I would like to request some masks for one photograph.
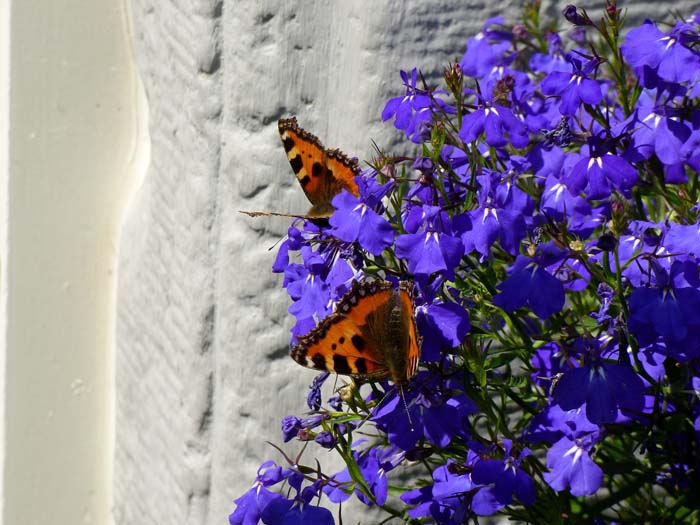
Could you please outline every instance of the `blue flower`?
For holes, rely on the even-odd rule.
[[[610,363],[601,359],[591,358],[583,367],[571,369],[565,372],[555,385],[553,395],[554,401],[560,405],[563,410],[570,410],[578,408],[586,403],[586,416],[594,424],[601,424],[614,422],[617,418],[619,409],[632,411],[633,414],[641,411],[644,400],[644,385],[641,379],[629,365]]]
[[[309,409],[315,411],[320,409],[321,405],[321,390],[322,386],[325,381],[329,376],[329,372],[322,372],[315,377],[310,387],[308,396],[307,397],[307,405]]]
[[[285,271],[285,275],[287,291],[294,302],[289,306],[289,312],[297,318],[297,323],[292,329],[293,335],[298,336],[306,333],[315,326],[314,316],[322,318],[329,314],[330,291],[328,285],[318,276],[308,271],[303,265],[289,265]]]
[[[409,270],[413,275],[427,277],[437,271],[447,279],[454,279],[454,271],[463,254],[464,250],[461,240],[441,232],[433,231],[427,231],[419,233],[400,235],[396,240],[396,254],[407,260]]]
[[[406,71],[401,70],[401,76],[407,91],[404,96],[391,98],[386,104],[382,113],[382,120],[385,121],[395,116],[394,126],[398,129],[403,130],[412,142],[418,143],[422,142],[428,138],[432,122],[434,105],[444,109],[444,105],[439,99],[432,97],[428,91],[417,88],[417,69],[413,68],[410,72],[410,77]]]
[[[496,172],[485,170],[483,174],[478,177],[480,187],[477,193],[479,207],[473,211],[454,217],[455,227],[463,232],[461,237],[465,247],[465,253],[469,253],[475,249],[483,256],[487,256],[494,242],[499,239],[504,249],[513,255],[518,253],[520,241],[526,236],[526,229],[525,215],[532,211],[533,205],[532,200],[520,190],[507,178]]]
[[[478,78],[483,78],[490,74],[494,69],[513,60],[505,58],[505,54],[511,46],[512,32],[488,29],[493,26],[504,25],[503,17],[493,17],[486,21],[481,32],[467,41],[467,48],[460,64],[465,75]]]
[[[236,508],[229,516],[229,525],[257,525],[269,507],[273,508],[291,506],[292,502],[280,495],[270,492],[266,487],[273,485],[287,479],[291,486],[298,491],[302,481],[302,477],[294,471],[277,466],[271,461],[267,461],[260,466],[256,480],[252,488],[243,495],[235,500]],[[282,523],[281,520],[275,523]]]
[[[598,440],[601,436],[600,427],[590,422],[586,416],[585,406],[576,409],[564,411],[559,405],[548,405],[533,418],[523,436],[524,441],[534,443],[545,442],[551,444],[556,442],[563,436],[575,439],[590,435],[593,439]]]
[[[435,303],[427,305],[423,310],[425,314],[418,317],[418,327],[423,339],[421,350],[421,359],[425,361],[438,361],[441,357],[441,350],[445,348],[454,348],[460,344],[470,329],[470,320],[468,311],[461,305],[449,302]]]
[[[654,153],[662,163],[669,165],[674,165],[683,162],[683,145],[691,135],[691,129],[678,119],[678,112],[665,106],[647,107],[643,106],[637,110],[631,119],[629,126],[632,130],[633,146],[636,151],[645,158],[649,158]]]
[[[552,220],[560,222],[566,220],[571,231],[580,232],[585,229],[592,226],[590,223],[590,217],[592,210],[590,203],[585,199],[572,193],[564,182],[551,175],[545,180],[545,186],[540,203],[540,209],[546,216]]]
[[[432,502],[429,508],[431,516],[439,523],[444,524],[463,523],[468,516],[471,502],[470,493],[477,485],[473,483],[467,469],[449,459],[446,464],[437,468],[433,472],[433,484],[431,492]]]
[[[543,387],[550,387],[557,376],[565,370],[571,367],[567,366],[566,356],[557,343],[551,342],[543,345],[534,352],[531,358],[531,363],[535,370],[531,375],[532,380],[537,384]]]
[[[395,388],[385,399],[380,406],[376,408],[371,417],[379,429],[386,433],[390,443],[408,451],[412,449],[420,439],[424,438],[440,447],[446,447],[455,435],[464,435],[468,428],[467,416],[477,411],[475,404],[464,395],[457,392],[451,394],[436,389],[436,378],[431,378],[427,373],[421,372],[415,381],[416,387],[404,392],[408,413],[401,398]]]
[[[684,225],[676,223],[672,223],[664,239],[663,243],[666,249],[672,253],[687,254],[696,258],[700,258],[700,222],[692,225]]]
[[[327,509],[311,505],[307,503],[301,503],[285,499],[280,496],[271,501],[263,511],[261,516],[262,520],[265,525],[334,525],[334,521],[332,513]]]
[[[512,110],[498,103],[489,101],[484,99],[476,110],[463,117],[461,129],[458,136],[467,143],[475,141],[481,134],[485,132],[485,142],[494,147],[502,147],[510,142],[514,147],[519,148],[527,146],[529,139],[527,128],[523,121],[514,115]]]
[[[295,416],[292,415],[284,417],[281,424],[283,437],[283,441],[287,442],[296,437],[299,431],[302,430],[301,420]]]
[[[356,496],[367,505],[371,505],[375,502],[379,505],[383,505],[386,501],[388,493],[388,482],[386,474],[394,468],[403,460],[403,453],[395,455],[395,449],[391,448],[384,450],[378,447],[373,447],[361,452],[353,451],[353,457],[358,466],[366,485],[370,490],[373,500],[369,499],[365,493],[355,486],[347,468],[339,472],[333,476],[331,481],[322,489],[332,502],[337,503],[347,500],[352,492],[353,486]]]
[[[548,54],[536,53],[530,58],[529,65],[533,72],[550,73],[554,71],[569,72],[571,69],[571,65],[566,59],[565,54],[563,50],[561,38],[557,33],[547,33],[548,47]]]
[[[539,245],[533,260],[523,256],[518,256],[509,276],[497,288],[501,291],[493,297],[494,304],[509,312],[514,312],[517,308],[528,306],[540,319],[544,319],[560,311],[564,307],[565,294],[563,285],[559,280],[546,271],[545,267],[563,258],[565,253],[555,249],[552,244]]]
[[[689,287],[680,288],[674,285],[674,278],[684,270],[684,265],[679,262],[673,262],[670,273],[654,261],[652,268],[656,277],[657,287],[639,287],[632,291],[629,298],[630,315],[628,324],[630,331],[637,339],[641,347],[655,342],[659,337],[663,340],[670,355],[682,362],[700,356],[700,290]]]
[[[544,472],[544,479],[555,490],[562,491],[569,487],[573,496],[583,496],[595,493],[601,485],[603,478],[603,470],[591,460],[589,453],[595,442],[591,435],[582,438],[572,439],[568,437],[563,437],[551,447],[547,454],[547,466],[552,472]]]
[[[329,220],[332,227],[330,234],[346,242],[358,242],[362,248],[374,255],[378,255],[393,242],[393,230],[390,224],[369,206],[346,191],[343,191],[334,197],[332,203],[336,210]]]
[[[602,94],[599,83],[589,77],[597,68],[600,64],[599,60],[595,59],[583,62],[569,53],[567,59],[571,65],[571,72],[551,71],[541,83],[542,92],[547,95],[558,95],[562,98],[559,110],[563,115],[575,116],[581,103],[592,104],[598,104],[602,99]]]
[[[520,466],[523,459],[532,453],[525,447],[517,458],[511,455],[512,440],[503,438],[505,454],[504,459],[482,459],[475,464],[471,476],[475,483],[483,485],[493,485],[493,493],[497,501],[504,506],[512,503],[514,493],[520,502],[527,506],[535,502],[535,489],[533,480]]]
[[[240,497],[235,500],[236,508],[229,516],[229,521],[230,525],[257,525],[261,518],[263,511],[272,503],[279,500],[288,501],[283,497],[270,491],[263,486],[257,485]]]
[[[577,194],[585,190],[586,195],[589,200],[609,197],[613,189],[624,192],[630,189],[638,179],[637,170],[629,164],[626,160],[610,151],[610,146],[596,137],[589,139],[590,155],[583,154],[581,159],[573,168],[569,174],[562,177],[562,181],[566,184],[572,193]]]
[[[438,272],[447,279],[453,279],[455,269],[459,263],[464,251],[461,240],[453,236],[451,221],[448,215],[436,206],[410,206],[404,221],[404,225],[409,232],[415,232],[401,235],[396,239],[396,254],[407,261],[409,270],[414,276],[427,279],[431,274]]]
[[[690,82],[694,79],[700,64],[700,58],[697,53],[685,46],[697,33],[689,24],[679,23],[668,33],[664,33],[651,22],[647,22],[640,26],[629,31],[621,50],[624,57],[643,79],[643,69],[648,68],[654,71],[660,77],[669,82]],[[656,83],[644,82],[645,86],[651,88],[657,87]]]

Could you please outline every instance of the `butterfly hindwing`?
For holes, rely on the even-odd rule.
[[[339,302],[335,313],[322,320],[309,334],[299,337],[297,345],[292,348],[291,357],[303,366],[371,380],[391,379],[398,383],[406,383],[417,371],[420,343],[416,333],[412,298],[406,282],[402,283],[398,292],[390,282],[378,282],[362,283],[354,282],[352,288]]]
[[[351,159],[338,150],[326,150],[317,137],[298,126],[296,118],[287,119],[279,119],[278,126],[280,136],[289,162],[302,188],[312,205],[308,217],[329,217],[334,210],[331,204],[332,198],[344,188],[356,196],[360,193],[353,178],[360,173],[357,161]]]

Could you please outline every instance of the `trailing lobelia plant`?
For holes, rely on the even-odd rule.
[[[323,473],[314,462],[288,458],[263,464],[251,489],[236,500],[230,524],[334,523],[333,514],[319,503],[323,498],[337,504],[354,497],[386,512],[386,522],[454,524],[478,523],[479,517],[497,514],[525,523],[687,523],[700,521],[697,498],[700,493],[700,112],[700,14],[665,25],[648,21],[620,36],[624,17],[614,0],[609,0],[601,21],[595,23],[586,12],[569,5],[563,13],[574,29],[562,33],[540,21],[537,2],[526,7],[522,23],[508,28],[500,17],[487,21],[482,32],[469,40],[462,60],[444,70],[444,89],[429,89],[417,71],[401,72],[405,93],[388,101],[382,116],[405,134],[414,157],[380,155],[356,177],[357,191],[330,195],[335,212],[327,219],[294,221],[274,263],[293,301],[295,359],[308,366],[352,376],[325,404],[320,388],[328,373],[321,373],[310,388],[307,417],[288,416],[282,423],[284,440],[299,439],[337,452],[348,467],[340,472]]]

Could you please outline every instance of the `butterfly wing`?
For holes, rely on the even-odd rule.
[[[407,363],[402,381],[398,381],[399,383],[408,381],[411,377],[417,373],[420,357],[420,353],[422,340],[418,334],[416,325],[414,301],[412,290],[412,284],[406,281],[401,281],[400,286],[399,293],[401,305],[402,327],[404,325],[407,338],[405,342],[407,349]]]
[[[329,217],[334,210],[331,204],[332,198],[344,188],[357,196],[359,192],[354,178],[360,171],[357,163],[338,150],[327,151],[317,137],[298,126],[296,118],[287,119],[279,119],[278,126],[280,136],[289,162],[302,188],[312,205],[308,217]]]
[[[299,344],[292,348],[291,357],[303,366],[373,380],[391,378],[397,383],[406,383],[417,369],[420,342],[416,334],[412,298],[407,290],[402,289],[397,293],[390,282],[353,282],[352,288],[339,302],[335,313],[324,319],[308,334],[299,338]]]

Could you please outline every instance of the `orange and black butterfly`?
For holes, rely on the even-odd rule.
[[[355,196],[360,194],[354,178],[361,172],[356,159],[352,159],[338,149],[326,149],[316,136],[306,131],[298,125],[296,118],[280,119],[278,123],[279,134],[289,162],[303,190],[312,206],[306,216],[268,212],[242,212],[252,216],[283,216],[313,219],[322,219],[330,217],[334,210],[331,202],[333,197],[345,189]]]
[[[292,347],[291,357],[301,365],[318,370],[333,372],[371,381],[390,379],[397,385],[405,385],[417,371],[420,355],[421,340],[417,333],[412,292],[410,282],[402,281],[397,291],[392,283],[384,281],[366,282],[361,283],[354,281],[351,290],[340,300],[334,313],[320,321],[316,327],[307,334],[298,338],[298,344]]]

